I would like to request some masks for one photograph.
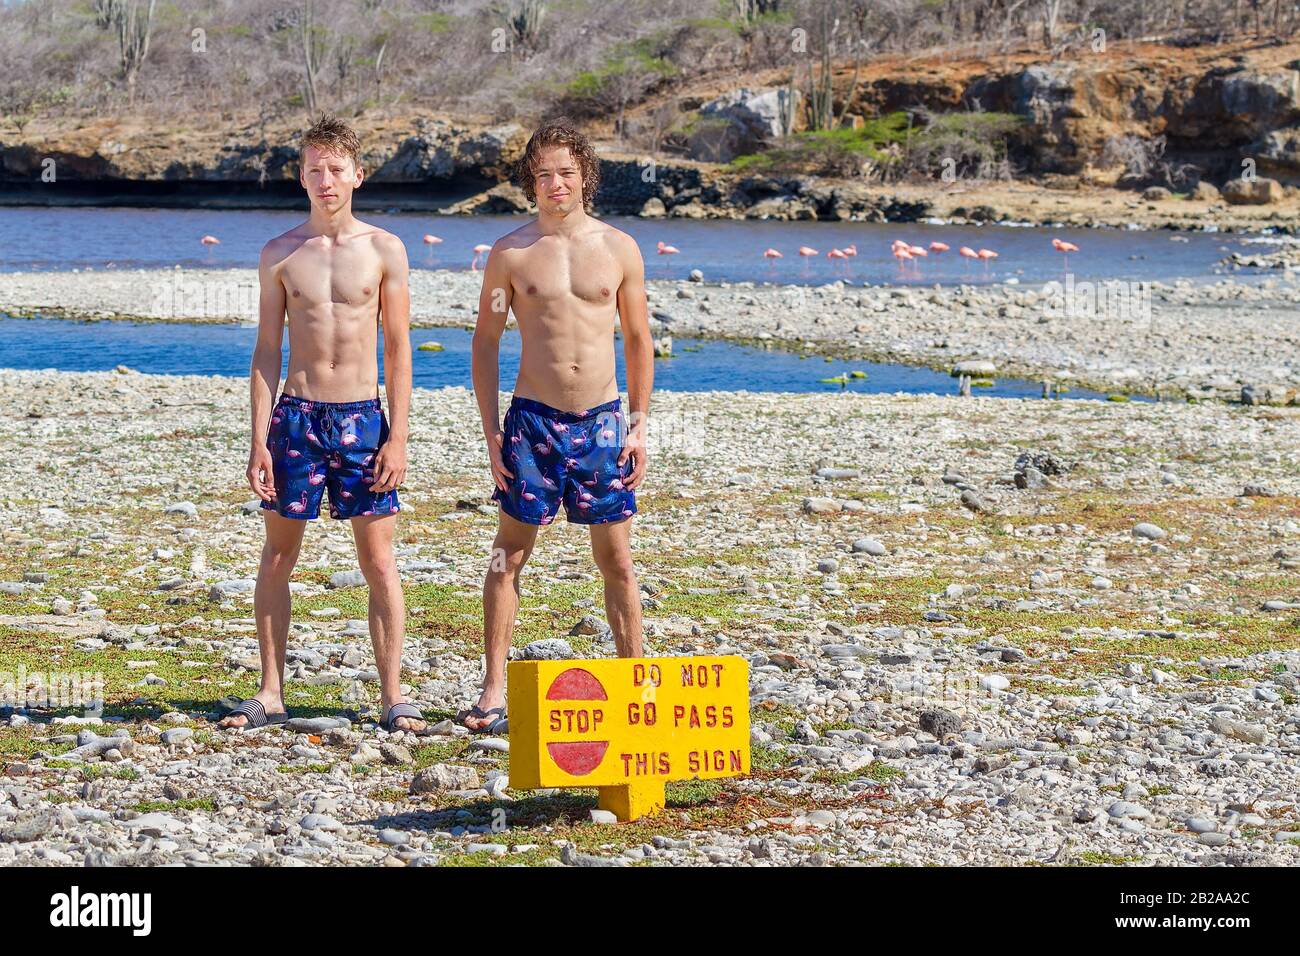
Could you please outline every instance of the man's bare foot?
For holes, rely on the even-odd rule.
[[[285,714],[285,709],[282,699],[273,694],[266,692],[260,692],[250,699],[260,703],[269,717]],[[250,718],[245,713],[229,714],[217,723],[218,729],[241,728],[248,726]]]
[[[419,734],[427,728],[427,722],[419,717],[400,715],[393,719],[392,726],[394,730],[405,731]],[[404,697],[391,701],[381,701],[381,707],[382,717],[387,717],[390,708],[400,703],[411,703]]]
[[[485,688],[482,692],[475,705],[477,712],[472,709],[459,712],[456,719],[472,731],[480,731],[488,728],[504,717],[505,697],[503,691],[497,688]]]

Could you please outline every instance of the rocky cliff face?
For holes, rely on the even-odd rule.
[[[1300,44],[1187,49],[1150,45],[1117,47],[1108,53],[1082,53],[1054,62],[1031,62],[1023,55],[998,62],[927,62],[879,64],[867,73],[850,108],[865,115],[920,107],[938,112],[960,109],[979,109],[1016,114],[1025,121],[1019,137],[1018,157],[1033,172],[1078,175],[1100,160],[1108,139],[1126,135],[1147,139],[1166,137],[1166,160],[1195,163],[1201,175],[1218,180],[1241,173],[1241,159],[1254,157],[1262,169],[1288,181],[1300,181],[1296,142],[1300,137]],[[848,76],[842,73],[838,82],[848,89]]]
[[[286,127],[272,130],[250,125],[234,132],[159,128],[137,123],[99,121],[68,128],[33,125],[20,137],[0,133],[0,181],[13,184],[38,180],[48,160],[52,160],[58,181],[155,183],[170,182],[206,182],[251,185],[293,181],[297,175],[296,130]],[[386,184],[421,183],[462,178],[492,181],[505,177],[507,167],[520,152],[526,135],[519,125],[481,127],[438,119],[418,118],[407,123],[392,121],[358,128],[364,147],[360,158],[371,182]]]

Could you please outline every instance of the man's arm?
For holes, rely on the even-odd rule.
[[[631,456],[634,470],[624,484],[634,490],[643,479],[646,468],[646,436],[647,418],[654,373],[653,342],[649,325],[643,260],[635,241],[628,237],[620,236],[618,257],[623,267],[624,278],[618,290],[617,303],[624,346],[629,409],[629,433],[618,462],[621,467]]]
[[[502,491],[507,490],[513,474],[506,469],[502,457],[502,437],[499,404],[499,345],[507,322],[512,296],[509,272],[502,255],[495,246],[485,265],[477,320],[472,342],[472,382],[479,409],[483,431],[488,447],[490,464],[494,482]]]
[[[383,327],[384,349],[384,371],[389,423],[389,434],[374,463],[375,481],[370,490],[381,493],[397,489],[404,481],[407,469],[407,444],[409,436],[409,412],[412,384],[412,358],[409,334],[410,297],[408,260],[404,245],[399,238],[385,234],[379,242],[384,274],[380,284],[380,311]]]
[[[286,304],[284,288],[275,269],[280,259],[269,242],[263,249],[259,261],[259,323],[250,372],[251,444],[247,476],[251,488],[263,501],[270,501],[275,494],[271,456],[266,445],[275,393],[279,385]]]

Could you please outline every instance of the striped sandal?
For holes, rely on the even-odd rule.
[[[246,717],[245,724],[237,726],[228,726],[224,729],[244,730],[261,728],[266,726],[282,724],[288,721],[289,717],[287,712],[268,714],[260,701],[255,698],[249,698],[241,702],[221,719],[241,715]]]

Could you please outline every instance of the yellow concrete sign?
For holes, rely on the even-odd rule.
[[[663,808],[666,781],[742,776],[750,770],[749,682],[747,661],[736,656],[696,656],[688,657],[515,661],[508,664],[508,708],[511,738],[509,779],[511,788],[598,787],[600,808],[613,811],[620,820],[632,820]]]

